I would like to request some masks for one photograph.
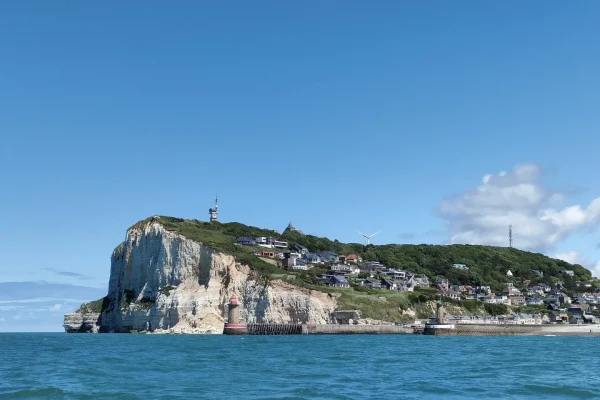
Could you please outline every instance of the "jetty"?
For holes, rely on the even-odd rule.
[[[393,324],[352,324],[348,323],[336,324],[320,324],[308,323],[286,324],[262,323],[244,323],[240,321],[238,297],[233,293],[229,305],[229,320],[225,323],[223,333],[227,335],[310,335],[353,334],[412,334],[452,336],[587,336],[600,336],[600,324],[575,325],[563,324],[505,324],[471,323],[466,324],[456,323],[448,323],[445,319],[445,310],[441,299],[437,304],[436,316],[431,321],[423,326],[409,326]]]

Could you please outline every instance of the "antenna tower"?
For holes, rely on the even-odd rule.
[[[513,246],[513,240],[512,229],[512,225],[509,225],[509,247],[512,248]]]

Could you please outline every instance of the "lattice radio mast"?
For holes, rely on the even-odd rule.
[[[509,225],[509,247],[512,248],[513,246],[513,240],[512,229],[512,225]]]

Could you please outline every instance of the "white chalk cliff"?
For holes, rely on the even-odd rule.
[[[113,252],[106,309],[99,315],[97,326],[90,328],[89,319],[95,317],[77,312],[65,316],[65,328],[67,332],[149,330],[157,332],[194,333],[222,333],[229,298],[234,293],[239,297],[241,304],[241,316],[246,322],[295,323],[328,323],[337,304],[335,298],[325,293],[305,289],[290,285],[282,281],[265,281],[247,266],[236,262],[232,256],[215,251],[206,245],[165,229],[157,217],[135,225],[127,231],[126,238]]]

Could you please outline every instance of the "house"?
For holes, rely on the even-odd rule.
[[[297,259],[301,258],[301,254],[299,253],[290,252],[286,252],[282,254],[284,254],[284,258],[289,259],[287,258]]]
[[[571,304],[572,301],[570,297],[564,293],[563,292],[559,292],[556,296],[561,304]]]
[[[589,311],[589,304],[580,304],[578,305],[572,305],[567,308],[567,312],[571,313],[575,313],[584,314]]]
[[[305,253],[303,257],[305,261],[309,264],[319,264],[322,262],[321,258],[317,254],[311,253]]]
[[[346,288],[350,287],[350,285],[346,278],[344,276],[336,275],[335,275],[330,277],[330,278],[326,284],[327,286],[336,287]]]
[[[288,266],[287,269],[292,270],[302,270],[304,271],[308,269],[308,268],[307,264],[303,261],[299,259],[287,259],[283,261],[285,262],[286,260],[291,262],[291,265]]]
[[[361,281],[359,281],[359,285],[371,288],[375,288],[377,289],[381,288],[381,281],[380,281],[377,279],[372,278],[368,278]]]
[[[484,297],[481,301],[488,303],[495,304],[504,304],[508,305],[509,303],[508,296],[502,296],[504,295],[499,296],[492,293],[492,294],[489,295]]]
[[[563,281],[559,281],[555,283],[555,285],[556,289],[560,290],[564,288],[564,283]]]
[[[535,269],[531,271],[533,272],[533,273],[539,277],[543,277],[544,275],[542,271],[540,270]]]
[[[560,272],[562,274],[572,277],[574,276],[574,271],[572,270],[561,269]]]
[[[449,290],[445,289],[447,290],[441,290],[441,294],[443,297],[447,297],[454,300],[460,300],[461,298],[461,297],[460,293],[453,290]]]
[[[430,283],[428,278],[424,275],[414,275],[412,278],[414,285],[415,286],[423,288],[427,288],[430,287]]]
[[[352,265],[340,264],[335,264],[330,267],[331,272],[341,272],[345,274],[357,275],[360,273],[360,269],[356,266]]]
[[[559,312],[560,311],[552,310],[554,311],[550,311],[549,316],[550,323],[559,324],[568,323],[568,314]]]
[[[391,268],[383,274],[393,279],[400,279],[402,280],[406,279],[406,272],[404,271],[399,270]]]
[[[449,283],[448,279],[444,278],[436,278],[434,282],[434,283],[439,289],[444,290],[448,290],[449,288]]]
[[[489,286],[477,286],[476,289],[477,292],[484,292],[489,294],[490,292],[491,294],[491,287]]]
[[[509,301],[511,306],[512,305],[523,306],[527,304],[524,296],[509,296]]]
[[[414,286],[411,285],[407,282],[402,282],[397,285],[397,289],[400,291],[407,292],[413,292],[414,290]]]
[[[375,261],[368,261],[364,263],[363,269],[368,270],[381,270],[385,269],[385,266],[379,262]]]
[[[543,305],[544,303],[544,302],[541,298],[537,297],[534,296],[527,299],[526,302],[527,305]]]
[[[595,315],[583,313],[582,316],[584,320],[584,323],[589,324],[597,324],[599,321],[598,317],[595,316]]]
[[[304,255],[309,253],[309,251],[307,247],[298,244],[294,244],[292,247],[292,251],[293,250],[298,253],[299,253],[304,256]]]
[[[469,269],[466,265],[462,264],[453,264],[453,266],[452,267],[456,269],[463,270],[467,270]]]
[[[387,279],[383,279],[381,283],[381,287],[389,290],[393,290],[397,289],[397,284],[391,280]]]
[[[247,237],[238,237],[236,241],[236,243],[240,245],[251,246],[256,246],[257,244],[255,239]]]
[[[324,251],[320,253],[318,253],[318,255],[322,262],[331,263],[335,263],[339,262],[339,258],[337,254],[335,252],[331,251]]]
[[[510,269],[509,269],[506,274],[507,276],[512,277],[513,275],[513,274]]]
[[[560,305],[560,301],[556,295],[549,295],[544,299],[544,303],[551,305],[554,305],[558,306]]]
[[[505,319],[505,323],[518,324],[529,324],[527,325],[542,324],[542,316],[539,314],[535,314],[517,313]]]
[[[346,260],[347,256],[345,255],[339,255],[338,258],[338,262],[340,262],[344,264],[346,263]]]
[[[273,243],[275,239],[271,237],[256,237],[256,239],[255,240],[257,245],[262,247],[273,248]]]
[[[542,291],[543,292],[547,293],[551,291],[551,289],[547,284],[543,283],[538,283],[532,288],[537,289],[538,289]]]
[[[573,314],[569,320],[569,323],[572,324],[584,324],[585,322],[583,316],[580,314]]]
[[[261,250],[254,253],[254,254],[260,257],[269,258],[274,258],[276,257],[276,253],[271,251],[265,251]]]
[[[273,246],[276,248],[282,249],[286,249],[288,248],[288,244],[286,241],[282,241],[274,240],[273,242]]]
[[[357,264],[358,262],[362,262],[362,259],[355,254],[350,254],[346,257],[346,261],[349,263]]]

